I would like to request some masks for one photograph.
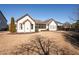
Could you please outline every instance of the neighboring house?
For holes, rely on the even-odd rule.
[[[64,30],[69,31],[71,28],[71,24],[68,22],[66,22],[62,25]]]
[[[63,25],[63,28],[71,28],[71,24],[69,22],[65,22]]]
[[[45,21],[37,20],[33,19],[30,15],[26,14],[20,18],[16,21],[16,26],[17,32],[20,32],[18,33],[22,32],[26,33],[24,32],[33,32],[47,30],[52,31],[56,31],[57,30],[57,26],[61,26],[61,23],[58,22],[52,19],[52,18]]]
[[[0,12],[0,29],[1,31],[6,30],[7,30],[7,21],[5,17],[1,11]]]

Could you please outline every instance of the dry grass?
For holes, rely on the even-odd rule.
[[[27,34],[9,34],[9,32],[1,32],[0,35],[0,54],[11,54],[9,53],[15,49],[15,46],[17,46],[23,43],[27,42],[37,35],[40,35],[46,38],[48,38],[56,42],[56,45],[63,49],[63,48],[68,49],[72,51],[76,54],[79,54],[79,50],[74,48],[73,45],[72,45],[68,42],[65,41],[66,39],[63,34],[65,33],[60,32],[56,31],[58,32],[51,32],[48,31],[44,32],[35,33]]]

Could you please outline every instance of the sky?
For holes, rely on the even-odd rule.
[[[74,19],[75,14],[74,13],[76,8],[79,7],[79,5],[75,4],[0,4],[0,9],[6,18],[9,24],[11,17],[14,17],[15,21],[16,20],[22,16],[28,13],[32,18],[42,20],[46,20],[52,18],[57,21],[61,22],[62,23],[67,22],[71,22],[69,17],[73,17]]]

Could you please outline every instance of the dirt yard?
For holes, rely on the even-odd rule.
[[[0,54],[9,54],[9,50],[10,52],[13,48],[14,50],[14,47],[20,44],[27,42],[27,41],[32,39],[35,35],[40,35],[55,41],[58,46],[62,48],[63,47],[68,48],[74,51],[78,54],[79,54],[79,49],[77,49],[70,43],[65,40],[67,40],[63,34],[65,34],[65,32],[61,31],[52,32],[46,31],[44,32],[33,33],[23,34],[11,34],[8,32],[0,32]]]

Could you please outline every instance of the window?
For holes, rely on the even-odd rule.
[[[39,27],[37,28],[46,28],[46,24],[39,24]]]
[[[33,24],[31,24],[31,29],[33,29]]]
[[[46,24],[36,24],[36,28],[38,28],[42,29],[46,28]]]
[[[22,31],[22,27],[23,29],[21,22],[20,24],[20,28]]]

